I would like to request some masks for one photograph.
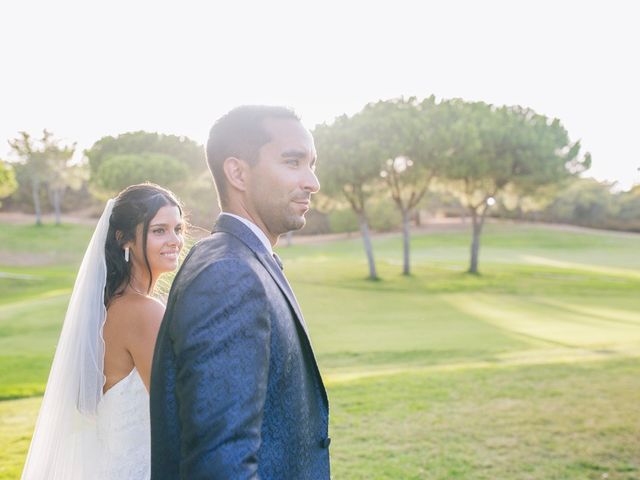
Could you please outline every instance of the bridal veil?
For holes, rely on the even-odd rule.
[[[81,480],[95,478],[93,471],[98,463],[99,446],[96,425],[96,411],[103,394],[104,341],[101,334],[106,317],[104,298],[106,278],[105,244],[114,200],[109,200],[95,230],[79,269],[65,318],[21,480]]]

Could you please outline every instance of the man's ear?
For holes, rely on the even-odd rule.
[[[237,190],[244,192],[247,188],[247,173],[249,166],[246,161],[243,160],[236,157],[227,157],[223,163],[223,168],[225,175],[228,184]]]

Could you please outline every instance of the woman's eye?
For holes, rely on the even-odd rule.
[[[164,233],[164,229],[162,228],[157,228],[159,229],[154,229],[153,232],[155,234],[162,234]]]
[[[286,163],[293,166],[298,166],[299,164],[299,160],[297,159],[288,159]]]

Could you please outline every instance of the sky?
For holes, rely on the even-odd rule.
[[[229,109],[244,103],[281,104],[293,107],[309,127],[361,109],[368,102],[403,96],[458,98],[502,105],[521,105],[561,120],[572,140],[580,140],[584,150],[593,153],[593,166],[586,176],[617,183],[618,190],[640,183],[640,157],[635,142],[638,134],[640,105],[639,15],[633,1],[548,0],[484,1],[348,1],[183,1],[112,0],[108,2],[66,0],[46,1],[23,0],[0,3],[0,158],[11,158],[7,142],[23,129],[37,135],[44,127],[83,150],[104,136],[139,130],[186,135],[203,144],[212,123]]]

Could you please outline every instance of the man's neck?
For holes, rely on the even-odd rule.
[[[279,235],[274,235],[269,231],[261,220],[247,208],[242,204],[239,205],[235,204],[222,206],[222,212],[231,214],[244,219],[250,222],[262,231],[273,248],[276,245],[278,240]]]
[[[242,222],[246,224],[261,241],[264,244],[268,251],[272,252],[278,238],[273,239],[273,237],[269,235],[265,232],[265,228],[263,228],[253,220],[250,216],[237,213],[230,209],[223,209],[222,214],[228,215],[233,217]]]

